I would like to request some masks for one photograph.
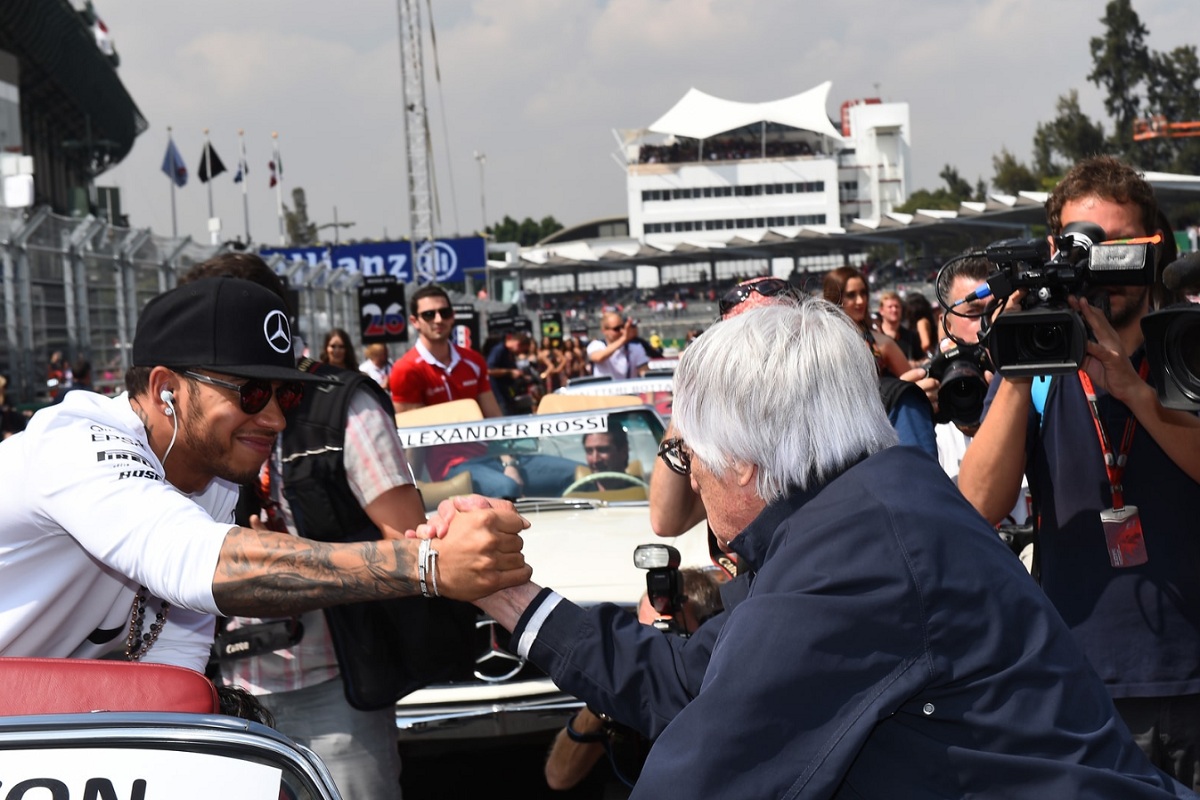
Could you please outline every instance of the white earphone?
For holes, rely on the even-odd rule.
[[[160,393],[160,399],[165,405],[163,414],[172,418],[172,436],[167,448],[162,458],[164,464],[172,449],[175,443],[179,428],[178,423],[178,418],[173,407],[174,395],[172,390],[168,388],[164,388]]]

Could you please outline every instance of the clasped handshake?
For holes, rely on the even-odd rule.
[[[530,522],[516,512],[511,502],[477,495],[465,495],[444,500],[424,524],[405,532],[406,538],[436,540],[436,548],[439,552],[437,577],[440,595],[472,602],[506,588],[525,584],[531,579],[532,569],[524,560],[521,532],[530,527]]]

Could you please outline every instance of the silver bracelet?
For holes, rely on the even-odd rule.
[[[437,561],[439,553],[436,549],[429,548],[429,557],[428,571],[431,582],[433,597],[441,597],[437,585]]]
[[[419,546],[418,557],[418,579],[420,592],[423,597],[431,597],[427,587],[426,574],[426,563],[431,547],[431,539],[422,539]]]

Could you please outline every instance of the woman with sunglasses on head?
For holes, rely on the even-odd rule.
[[[323,363],[351,371],[358,371],[358,364],[350,335],[344,329],[335,328],[326,333],[319,360]]]

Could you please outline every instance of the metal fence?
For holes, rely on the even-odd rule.
[[[47,368],[55,351],[63,354],[68,364],[78,357],[87,358],[92,364],[93,383],[103,391],[119,391],[130,362],[130,351],[140,309],[151,297],[175,286],[178,274],[221,251],[221,247],[152,234],[151,230],[116,227],[90,216],[82,218],[57,216],[45,207],[30,211],[0,208],[0,286],[4,290],[0,318],[4,332],[0,355],[0,373],[8,377],[8,402],[31,405],[48,399]],[[357,277],[279,263],[274,265],[298,291],[299,331],[309,343],[331,326],[357,330]]]

